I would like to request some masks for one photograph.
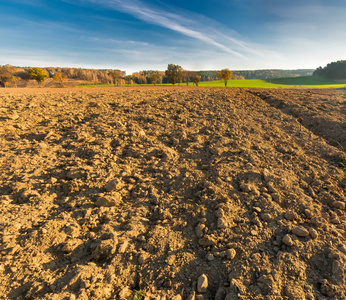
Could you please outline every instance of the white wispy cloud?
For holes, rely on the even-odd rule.
[[[190,18],[155,7],[138,0],[86,0],[89,2],[117,11],[121,11],[147,23],[157,25],[177,32],[185,36],[193,38],[215,47],[225,52],[241,58],[245,58],[243,52],[250,52],[254,54],[260,55],[259,53],[254,51],[242,41],[206,26],[200,22],[194,21]],[[199,30],[196,28],[203,28],[203,30]],[[209,19],[213,24],[215,22]],[[207,34],[206,32],[209,32],[213,34]],[[204,21],[209,21],[204,18]]]
[[[86,41],[89,42],[102,43],[110,45],[126,46],[130,45],[137,46],[148,46],[149,44],[150,43],[131,40],[123,40],[111,38],[94,37],[86,36],[82,36],[81,39]]]

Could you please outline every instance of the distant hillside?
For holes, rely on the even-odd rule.
[[[336,80],[342,80],[346,79],[346,60],[341,60],[339,61],[330,63],[325,67],[324,68],[320,67],[315,70],[313,74],[315,76],[324,76],[324,77]]]

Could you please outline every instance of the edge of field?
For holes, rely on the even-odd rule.
[[[234,80],[229,80],[227,83],[227,87],[266,88],[285,88],[283,87],[292,88],[346,88],[346,84],[336,81],[322,77],[306,76],[301,76],[299,77],[276,78],[272,79],[256,79]],[[216,81],[202,81],[197,84],[201,87],[224,87],[224,82],[220,80]],[[76,87],[114,87],[114,84],[89,84],[87,85],[79,85]],[[120,85],[126,87],[150,86],[154,86],[153,84],[132,84]],[[167,84],[160,84],[156,86],[173,86],[169,83]],[[186,83],[180,83],[175,86],[186,86]],[[191,81],[189,84],[190,85],[194,84]]]

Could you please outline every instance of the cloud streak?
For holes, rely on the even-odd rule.
[[[199,30],[193,28],[194,22],[177,14],[176,14],[152,7],[147,6],[143,2],[135,0],[88,0],[88,1],[110,9],[123,12],[133,16],[134,17],[147,23],[160,26],[198,40],[210,45],[216,47],[224,52],[234,55],[244,59],[244,55],[238,51],[234,50],[230,47],[222,42]],[[227,36],[227,39],[236,45],[240,45],[243,49],[251,51],[245,46],[243,42]],[[221,37],[221,33],[217,35]]]

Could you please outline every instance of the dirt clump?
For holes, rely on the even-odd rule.
[[[0,297],[4,299],[191,299],[346,299],[346,240],[345,117],[346,94],[341,90],[276,90],[174,87],[149,88],[59,89],[15,90],[0,93],[0,238]]]

